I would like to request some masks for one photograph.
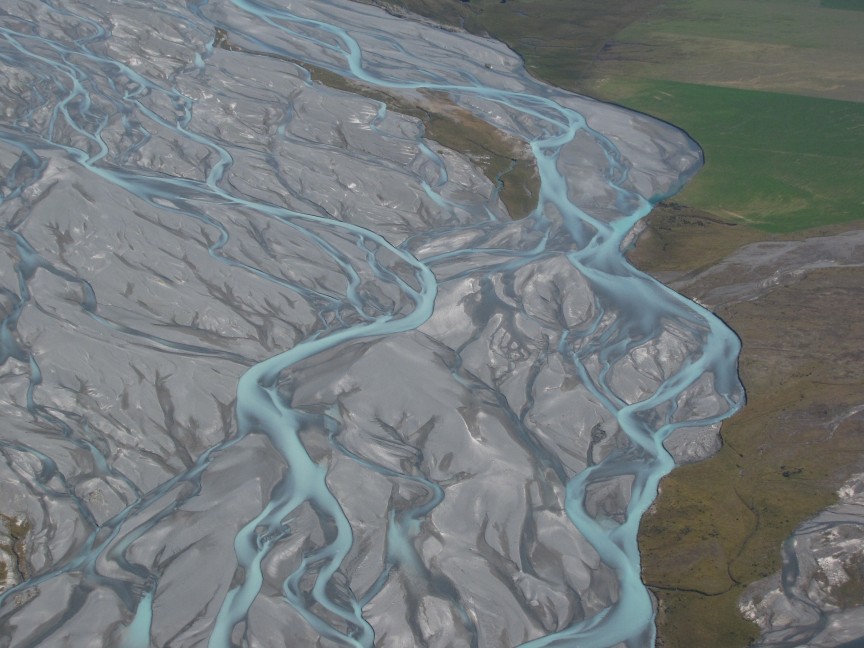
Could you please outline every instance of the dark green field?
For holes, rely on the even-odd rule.
[[[687,130],[705,149],[706,166],[675,200],[726,219],[744,222],[769,232],[786,232],[861,219],[864,213],[864,103],[859,103],[767,92],[663,81],[622,80],[606,84],[610,95],[641,111],[659,116]]]
[[[864,0],[821,0],[820,4],[822,7],[845,10],[855,10],[864,11]]]

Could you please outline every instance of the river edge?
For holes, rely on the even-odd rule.
[[[170,632],[164,628],[166,628],[166,624],[162,622],[162,620],[154,624],[152,620],[152,612],[156,609],[160,611],[167,610],[170,612],[173,606],[162,604],[165,599],[163,601],[159,601],[160,604],[158,608],[154,608],[153,602],[154,600],[153,592],[157,586],[156,580],[163,574],[154,574],[148,584],[148,591],[144,596],[139,598],[136,591],[136,595],[129,597],[132,600],[138,602],[137,609],[133,622],[128,626],[129,630],[124,632],[124,634],[133,633],[144,638],[146,635],[145,630],[147,629],[145,625],[151,625],[160,632]],[[639,581],[639,575],[637,570],[629,569],[626,574],[628,578],[628,581],[635,585],[634,589],[638,589],[640,597],[640,609],[638,615],[630,614],[627,616],[636,617],[639,619],[638,623],[643,624],[645,630],[645,634],[641,636],[648,636],[648,632],[649,628],[653,632],[652,614],[650,602],[647,593],[642,585]],[[735,379],[734,364],[726,362],[721,362],[718,364],[714,364],[715,375],[725,374],[728,377],[723,381],[727,386],[731,386],[734,390],[735,394],[726,401],[733,400],[736,404],[740,399],[740,390],[738,387],[737,380]],[[637,521],[633,518],[629,518],[633,520],[633,522],[630,526],[630,533],[628,537],[628,558],[633,558],[627,563],[634,566],[638,564],[638,552],[635,543],[635,534],[637,526]],[[629,273],[631,268],[626,268],[621,262],[619,238],[619,234],[623,236],[623,228],[615,233],[615,237],[607,240],[611,240],[612,244],[609,246],[609,258],[613,260],[616,267],[620,264]],[[221,157],[223,161],[223,167],[216,167],[216,171],[212,171],[213,175],[207,177],[212,182],[206,186],[211,187],[211,191],[217,192],[218,190],[212,187],[211,184],[214,185],[218,184],[219,175],[221,172],[229,163],[230,156],[225,149],[220,146],[215,146],[216,150],[224,153]],[[656,489],[656,480],[651,482],[650,481],[650,486],[647,490],[648,496],[640,500],[636,500],[635,495],[633,497],[630,501],[636,501],[640,501],[639,508],[639,513],[643,512],[650,502]],[[600,456],[597,454],[599,450],[598,446],[602,445],[602,441],[610,436],[603,431],[603,435],[598,434],[597,440],[592,437],[591,444],[595,444],[591,448],[588,454],[589,460],[593,461],[595,456]],[[698,152],[695,148],[689,141],[685,142],[686,147],[690,154],[686,160],[690,160],[687,167],[691,168],[696,164],[699,158]],[[665,296],[668,293],[660,287],[656,282],[651,281],[647,281],[647,278],[643,276],[636,277],[639,279],[642,285],[647,286],[649,290],[656,290],[660,292]],[[493,631],[497,632],[497,628],[495,626],[503,620],[507,619],[508,615],[500,612],[500,606],[499,609],[499,614],[491,615],[489,618],[493,628]],[[729,349],[734,348],[736,349],[735,353],[737,356],[737,346],[730,333],[721,327],[720,328],[724,338],[730,342],[723,347]],[[304,92],[306,88],[315,88],[315,84],[309,84],[307,80],[308,76],[298,73],[295,78],[295,83],[302,84]],[[163,409],[170,409],[172,413],[169,417],[170,421],[165,426],[166,430],[170,429],[174,429],[173,421],[175,420],[175,412],[173,403],[169,403],[168,405],[162,405]],[[641,291],[638,293],[634,293],[628,296],[628,303],[639,302],[639,297],[648,294],[654,294],[647,291]],[[585,173],[589,178],[593,178],[592,174],[597,167],[596,163],[589,160],[589,164],[584,165]],[[466,509],[457,500],[453,506],[459,519],[460,523]],[[676,303],[680,305],[687,313],[693,306],[676,295],[675,298]],[[228,69],[233,69],[229,66],[233,63],[240,64],[235,59],[240,57],[228,56],[226,55],[222,61],[223,65],[228,66]],[[586,183],[588,185],[583,187],[583,191],[579,195],[584,198],[586,190],[589,196],[591,195],[591,191],[597,184],[595,180],[594,182]],[[640,208],[637,212],[633,212],[633,216],[635,219],[637,213],[639,215],[646,213],[648,205],[642,200],[638,200]],[[569,551],[570,550],[576,551],[576,554],[581,556],[587,553],[578,551],[578,545],[574,544],[571,538],[566,545]],[[279,537],[279,534],[284,532],[284,530],[274,529],[273,533],[274,535],[267,534],[264,542],[269,543],[273,537]],[[665,193],[665,191],[657,190],[658,191],[643,190],[639,194],[633,194],[637,196],[650,195],[656,195],[660,193]],[[592,587],[591,592],[597,592],[596,583],[593,575],[586,584],[586,587],[590,586]],[[628,381],[626,376],[620,379],[619,388],[622,389],[628,388]],[[159,378],[158,374],[156,378],[157,390],[157,397],[161,395],[158,390],[162,388],[164,384]],[[571,397],[566,398],[565,407],[572,412],[573,401]],[[698,379],[704,375],[704,369],[700,369],[699,371],[692,373],[693,379]],[[368,112],[369,117],[373,117],[379,115],[383,112],[380,108],[377,110],[372,110]],[[497,363],[495,362],[488,363],[483,359],[478,359],[482,367],[493,366]],[[540,390],[540,391],[556,395],[560,394],[561,390],[551,389]],[[36,585],[42,586],[42,584],[53,578],[53,574],[49,574]],[[647,176],[646,180],[655,180],[660,173],[655,169],[655,173]],[[602,543],[592,542],[593,546],[606,548],[610,547],[608,543]],[[556,574],[570,574],[574,573],[572,569],[565,570],[556,570]],[[576,285],[576,282],[571,280],[562,283],[561,285],[566,287]],[[684,140],[683,136],[676,132],[677,133],[671,133],[673,139]],[[313,161],[310,155],[309,156],[304,157],[304,165],[308,166],[309,163]],[[95,560],[97,555],[88,551],[87,560]],[[680,176],[680,172],[672,172],[670,177],[673,181]],[[647,306],[643,304],[641,308],[642,312],[647,312],[651,310],[651,305]],[[451,459],[447,459],[447,463],[445,464],[443,469],[446,470],[452,466]],[[576,304],[586,304],[590,302],[586,299],[576,300]],[[505,645],[512,645],[516,642],[508,642],[506,637],[500,641]],[[649,163],[657,158],[651,154],[645,158]],[[205,462],[211,451],[208,449],[206,454],[200,454],[199,457],[203,457]],[[318,219],[323,225],[328,226],[331,221],[322,219]],[[538,408],[538,411],[544,411],[548,412],[552,409],[547,406],[547,407]],[[593,102],[586,102],[583,104],[592,104],[588,108],[589,113],[591,111],[592,107],[597,105]],[[240,412],[239,397],[239,393],[246,390],[241,389],[238,392],[238,400],[237,411]],[[166,516],[172,515],[174,509],[166,509]],[[254,581],[245,581],[248,582],[252,582],[251,588],[260,587],[260,582],[257,586]],[[569,618],[569,613],[566,617],[564,614],[558,614],[556,618]],[[515,463],[519,466],[523,466],[527,463],[523,461],[518,461]],[[541,528],[548,529],[549,525],[547,521],[545,521]],[[448,380],[452,373],[449,369],[445,372]],[[571,422],[567,420],[565,430],[570,429]],[[627,122],[632,118],[628,115],[624,115],[624,121]],[[273,489],[265,486],[263,490],[272,493]],[[481,589],[481,592],[485,590],[487,592],[492,591],[484,585]],[[591,429],[592,425],[586,425],[581,428],[586,430]],[[501,471],[496,468],[493,474],[502,475]],[[160,513],[160,517],[157,517],[154,523],[160,523],[162,520]],[[20,622],[19,627],[28,627],[29,624]],[[151,502],[156,500],[147,499],[145,503],[148,507]],[[372,528],[379,529],[383,526],[379,524],[377,525],[372,525]],[[532,388],[531,390],[526,390],[526,394],[532,395],[534,391]],[[627,492],[631,494],[636,490],[628,487]],[[230,429],[230,427],[222,421],[223,425],[223,429]],[[235,588],[233,577],[230,582],[230,587]],[[226,628],[225,624],[220,624],[220,632]],[[598,344],[595,348],[601,349],[602,350],[605,345]],[[563,456],[563,453],[554,453],[553,457]],[[83,502],[81,507],[85,510],[90,511]],[[240,612],[241,615],[248,616],[241,607]],[[460,645],[457,643],[451,643],[449,642],[441,645]],[[178,618],[176,619],[168,619],[173,622],[178,622],[182,620]],[[578,177],[582,177],[577,170],[576,175],[571,171],[571,175],[575,175]],[[315,398],[310,400],[312,400],[316,403],[320,402],[321,399]],[[450,408],[446,407],[438,409],[439,412],[443,410],[445,411]],[[189,524],[184,523],[183,528],[188,530]],[[154,491],[158,497],[163,491],[159,490],[160,491]],[[124,523],[126,519],[119,519],[118,524]],[[300,218],[315,218],[312,216],[302,216],[301,214]],[[598,500],[602,496],[604,496],[603,492],[598,493]],[[232,603],[235,599],[232,598],[228,599],[228,604]],[[189,184],[195,184],[195,188],[199,188],[192,179]],[[90,624],[81,624],[89,630]],[[226,229],[225,236],[225,241],[229,238],[228,234]],[[69,619],[63,618],[59,622],[64,623]],[[216,245],[211,245],[209,250],[211,253],[215,250],[211,249]],[[259,533],[257,526],[252,530],[256,533]],[[513,398],[507,399],[508,407]],[[125,605],[126,610],[131,610],[131,606]],[[223,193],[219,192],[219,196],[227,198]],[[92,499],[98,501],[96,497],[90,498],[88,497],[88,502]],[[611,513],[615,513],[618,509],[610,509]],[[44,387],[40,387],[40,394],[43,393]],[[268,322],[271,319],[282,319],[280,318],[276,318],[268,317]],[[582,412],[588,411],[588,408],[582,408]],[[559,516],[562,520],[562,522],[566,522],[563,516]],[[619,578],[616,582],[620,583],[624,580]],[[606,636],[600,641],[603,642],[607,641]],[[357,99],[353,98],[349,100],[353,103]],[[234,359],[237,357],[235,353],[230,359]],[[167,484],[170,486],[173,482],[162,482]],[[220,521],[220,525],[224,525],[224,519]],[[183,304],[184,308],[188,306],[188,302]],[[244,573],[248,573],[249,570],[244,568]],[[645,138],[650,142],[654,138]],[[672,171],[680,171],[680,167],[677,168]],[[93,288],[91,292],[95,293],[97,289]],[[374,240],[379,240],[376,233]],[[565,246],[569,239],[564,239]],[[727,356],[728,358],[732,351],[728,351]],[[258,578],[254,573],[251,578]],[[202,110],[203,108],[199,106],[196,110]],[[571,247],[567,246],[565,249],[569,251]],[[217,448],[219,446],[208,446],[211,448]],[[200,69],[208,69],[205,65]],[[292,555],[296,556],[297,552],[292,552]],[[621,600],[622,596],[617,596],[618,600]],[[619,133],[622,131],[616,130],[615,134]],[[570,530],[570,526],[568,524],[566,529]],[[108,643],[114,643],[114,642],[108,639]],[[568,435],[565,434],[563,438],[568,438]],[[677,151],[679,147],[672,147]],[[663,185],[661,189],[668,186],[669,185]],[[194,168],[197,168],[196,165],[190,165]],[[228,202],[233,204],[229,197]],[[325,120],[329,115],[324,115]],[[530,287],[531,282],[526,282]],[[552,321],[557,324],[557,319]],[[507,506],[506,509],[514,510]],[[194,328],[192,325],[186,328]],[[682,409],[686,409],[686,405],[681,408]],[[456,534],[450,537],[458,537]],[[608,643],[614,643],[611,639]],[[481,74],[485,72],[480,69]],[[369,249],[364,248],[368,253]],[[217,57],[220,52],[216,52]],[[675,158],[680,162],[680,158]],[[344,172],[344,168],[339,170]],[[175,298],[174,302],[179,302]],[[407,355],[413,357],[411,353]],[[510,357],[508,353],[505,357]],[[416,370],[415,372],[410,372],[416,375]],[[577,501],[577,505],[582,503]],[[509,511],[504,513],[509,515]],[[520,635],[510,635],[518,637]],[[92,186],[89,190],[93,191]],[[620,500],[624,501],[623,496]],[[158,637],[155,641],[159,642]],[[115,629],[119,627],[121,626],[115,626]],[[376,371],[379,369],[375,366]],[[237,590],[231,589],[232,592]],[[260,111],[256,111],[257,115]],[[635,141],[643,141],[638,139]],[[517,227],[521,227],[521,225],[517,225]],[[259,380],[257,384],[261,384]],[[632,387],[632,389],[636,389],[636,387]],[[629,399],[633,401],[637,399]],[[533,400],[531,405],[533,408]],[[681,416],[685,416],[685,414],[681,414]],[[290,475],[293,471],[289,471]],[[188,520],[184,520],[184,522],[188,522]],[[616,593],[620,594],[620,590]],[[341,122],[337,121],[338,125]],[[536,510],[543,510],[541,509],[533,509]],[[437,510],[435,515],[438,515]],[[563,590],[566,591],[573,591],[571,590]],[[619,634],[622,631],[618,630]],[[319,90],[312,90],[316,92]],[[605,116],[605,109],[603,109]],[[651,131],[649,127],[649,134]],[[665,130],[672,130],[663,128]],[[240,425],[238,422],[238,429]],[[218,449],[215,451],[219,453]],[[329,517],[336,517],[332,515]],[[243,529],[247,528],[245,525]],[[226,546],[225,549],[230,548]],[[250,79],[251,81],[256,79]],[[434,159],[434,156],[430,156]],[[638,169],[638,165],[635,165]],[[447,327],[451,329],[453,327]],[[290,387],[286,387],[287,390]],[[31,409],[35,409],[33,406]],[[190,428],[192,425],[190,422]],[[472,427],[472,433],[474,428]],[[198,468],[192,468],[196,470]],[[106,510],[106,514],[109,514]],[[119,608],[122,612],[122,608]],[[507,56],[509,57],[509,52]],[[260,364],[254,366],[259,366]],[[359,547],[363,545],[358,545]]]
[[[822,354],[806,342],[829,340],[849,322],[861,319],[861,300],[855,299],[855,271],[829,267],[836,262],[828,253],[823,267],[785,273],[769,264],[755,275],[750,272],[742,284],[765,284],[765,293],[722,304],[706,304],[740,336],[745,347],[738,361],[749,400],[745,410],[723,423],[721,433],[724,443],[717,455],[693,466],[681,466],[662,482],[659,497],[642,523],[640,538],[644,578],[658,600],[658,646],[694,646],[694,628],[698,628],[698,645],[739,646],[753,642],[760,632],[742,615],[738,600],[748,585],[774,574],[780,567],[780,549],[795,527],[837,501],[836,490],[858,469],[860,452],[846,452],[835,465],[835,456],[854,440],[855,419],[845,421],[851,428],[838,438],[834,432],[826,450],[818,431],[838,417],[855,410],[861,374],[835,375],[825,366],[842,367],[862,336],[854,331],[848,346],[829,346]],[[787,235],[772,235],[741,223],[729,222],[683,204],[661,203],[643,222],[628,256],[634,265],[702,304],[699,292],[723,275],[732,293],[736,279],[722,270],[724,261],[750,245],[776,245],[858,231],[861,222],[807,230]],[[731,501],[707,488],[704,470],[716,470],[717,483],[733,482]],[[430,21],[388,3],[371,0],[402,18]],[[783,429],[790,438],[807,437],[790,452],[771,443],[782,445]],[[864,599],[864,591],[857,592],[852,577],[844,595],[846,603]],[[818,299],[828,291],[839,290],[844,297],[836,301]],[[577,86],[572,89],[604,101],[603,95]],[[778,360],[772,356],[785,344],[788,357]],[[528,71],[545,82],[556,84],[529,67]],[[799,309],[797,305],[819,303],[818,309]],[[824,328],[827,334],[814,337],[809,332]],[[813,457],[814,444],[824,447]]]
[[[837,490],[864,466],[863,424],[859,409],[864,375],[859,366],[864,343],[864,303],[857,266],[864,263],[861,247],[845,257],[836,242],[857,239],[864,233],[860,223],[811,230],[783,236],[767,234],[742,225],[728,224],[689,207],[662,203],[648,218],[629,256],[631,262],[673,288],[709,307],[743,339],[738,371],[749,397],[745,408],[722,424],[723,447],[715,456],[696,464],[680,466],[661,482],[659,497],[641,524],[640,537],[644,580],[658,599],[658,646],[743,646],[755,642],[760,630],[741,615],[740,599],[749,585],[776,573],[781,568],[781,546],[797,527],[837,501]],[[864,603],[864,589],[854,573],[844,580],[843,604],[850,607]],[[816,241],[837,249],[835,258],[808,259],[807,243]],[[781,249],[790,254],[772,258],[772,252]]]

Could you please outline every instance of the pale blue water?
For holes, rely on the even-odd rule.
[[[639,521],[656,495],[658,481],[675,463],[661,444],[678,427],[716,424],[738,407],[742,394],[736,372],[738,340],[717,318],[628,265],[621,252],[626,235],[659,199],[675,192],[693,170],[692,165],[660,193],[642,196],[631,181],[631,164],[612,137],[589,126],[584,115],[538,85],[535,93],[489,86],[453,59],[449,77],[439,60],[427,70],[403,39],[359,35],[342,25],[307,16],[311,10],[236,0],[216,4],[142,5],[133,2],[40,4],[38,9],[66,26],[66,32],[41,30],[41,16],[10,8],[0,15],[0,59],[5,67],[32,70],[34,85],[5,100],[11,109],[0,122],[0,142],[18,158],[4,170],[1,209],[4,238],[13,243],[17,290],[8,289],[0,346],[4,359],[28,365],[27,410],[35,423],[93,459],[95,473],[124,484],[132,499],[101,521],[40,443],[0,438],[3,449],[27,456],[38,469],[31,485],[38,497],[50,497],[77,511],[86,523],[86,540],[0,596],[0,622],[17,628],[13,646],[62,641],[65,624],[82,631],[76,616],[94,587],[107,588],[126,608],[122,629],[111,625],[112,640],[130,648],[151,645],[164,568],[131,558],[132,549],[198,496],[211,463],[252,435],[265,435],[286,466],[264,504],[247,509],[233,543],[237,570],[228,590],[212,600],[206,644],[215,648],[250,644],[242,629],[265,586],[265,564],[274,549],[292,536],[291,517],[305,504],[328,523],[325,542],[305,550],[293,571],[282,580],[281,595],[327,645],[373,646],[377,634],[363,612],[397,572],[410,581],[425,582],[449,602],[456,622],[466,627],[471,645],[496,645],[479,636],[472,604],[445,586],[417,550],[424,522],[447,497],[447,488],[426,474],[399,471],[356,452],[340,441],[340,411],[330,403],[324,417],[331,447],[368,472],[409,482],[429,495],[413,505],[388,510],[383,565],[374,581],[360,589],[346,586],[343,568],[356,540],[350,518],[328,484],[328,465],[317,460],[300,437],[310,415],[293,407],[281,381],[287,371],[354,342],[413,332],[433,317],[442,275],[450,282],[477,272],[471,260],[482,253],[485,277],[508,276],[538,261],[562,255],[589,282],[597,308],[588,326],[562,327],[550,349],[615,421],[630,443],[574,475],[521,421],[512,422],[521,443],[566,486],[565,513],[617,580],[615,601],[605,609],[522,644],[530,647],[649,645],[653,638],[653,610],[641,578],[637,536]],[[105,48],[116,35],[105,26],[127,7],[157,12],[190,27],[204,45],[182,70],[190,76],[211,69],[216,26],[258,51],[316,64],[371,86],[396,92],[423,89],[496,106],[530,124],[530,145],[542,183],[538,207],[525,223],[526,242],[512,248],[482,237],[479,244],[427,255],[414,252],[434,235],[420,231],[395,244],[373,229],[315,212],[296,210],[238,189],[230,180],[238,149],[201,125],[194,102],[175,85],[177,75],[159,79]],[[84,271],[80,274],[31,243],[24,230],[34,204],[28,191],[45,182],[48,153],[70,161],[95,178],[146,203],[152,211],[192,220],[211,233],[206,245],[213,262],[295,294],[317,308],[319,327],[292,346],[259,362],[237,350],[158,335],[135,319],[100,313],[101,297]],[[125,473],[94,435],[82,433],[87,415],[40,404],[41,359],[18,332],[22,314],[39,306],[30,287],[37,273],[53,275],[78,291],[71,298],[96,328],[146,342],[160,353],[214,359],[248,367],[237,384],[233,433],[198,453],[185,468],[153,487]],[[234,233],[212,212],[215,205],[272,220],[304,241],[311,259],[324,259],[345,278],[341,295],[309,275],[293,279],[239,257],[229,249]],[[611,369],[635,349],[655,340],[672,322],[700,344],[648,394],[633,402],[612,385]],[[173,133],[177,140],[207,150],[206,171],[200,177],[148,171],[130,163],[151,138],[145,125]],[[573,200],[571,181],[562,170],[561,152],[577,138],[587,138],[597,152],[611,203],[594,210]],[[66,611],[30,632],[13,620],[16,596],[70,577],[78,591]],[[631,493],[622,520],[590,513],[585,503],[589,487],[623,475],[632,476]],[[413,141],[438,177],[423,180],[423,192],[444,212],[454,208],[454,199],[441,194],[450,179],[444,159],[424,141]],[[675,416],[683,396],[709,374],[723,407],[680,420]],[[376,40],[382,47],[403,57],[416,72],[408,80],[363,49]],[[453,365],[452,380],[507,407],[504,393],[481,385]],[[463,222],[434,231],[436,237],[471,229]],[[375,296],[373,284],[400,296],[389,301]],[[500,219],[485,206],[489,233]],[[125,139],[121,143],[109,129],[120,121]],[[83,631],[106,637],[108,624]],[[383,123],[388,111],[381,104],[375,123]],[[276,132],[287,138],[284,122]]]

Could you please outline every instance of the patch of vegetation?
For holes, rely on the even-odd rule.
[[[647,233],[639,237],[638,242],[628,253],[631,262],[640,267],[650,267],[652,273],[662,279],[667,273],[674,277],[684,272],[698,272],[720,261],[740,246],[765,239],[766,235],[742,224],[716,217],[708,212],[684,205],[675,200],[660,202],[650,214]]]
[[[574,89],[590,69],[598,52],[613,35],[634,21],[646,16],[653,8],[661,4],[662,0],[581,0],[577,2],[563,2],[559,0],[472,0],[465,2],[450,0],[361,0],[391,9],[407,10],[445,24],[461,27],[474,34],[487,35],[506,43],[523,57],[527,69],[536,75],[560,87]]]
[[[769,232],[785,232],[861,219],[864,213],[864,103],[859,103],[747,90],[663,81],[617,79],[604,84],[606,95],[641,111],[658,116],[685,129],[702,145],[706,153],[706,166],[685,188],[675,199],[726,220],[741,221]]]
[[[858,403],[864,383],[864,289],[857,268],[814,271],[798,283],[776,289],[754,301],[726,304],[716,311],[743,339],[740,373],[748,393],[747,407],[723,425],[724,448],[709,460],[676,469],[662,481],[660,495],[640,528],[640,547],[643,558],[643,577],[659,596],[658,626],[663,646],[687,648],[698,645],[738,648],[756,636],[758,629],[741,618],[736,605],[746,585],[780,569],[780,545],[799,523],[836,501],[835,488],[864,465],[864,422],[860,417],[844,419],[842,414]],[[813,230],[796,236],[765,235],[744,225],[727,224],[679,205],[663,205],[649,219],[649,227],[630,256],[639,266],[655,273],[689,274],[714,261],[702,258],[700,251],[733,249],[753,240],[784,240],[816,234]],[[858,583],[854,578],[840,594],[851,598],[858,595]],[[842,233],[843,227],[835,226],[817,231],[824,235]],[[698,283],[687,289],[689,295],[699,297]]]
[[[484,175],[499,187],[499,196],[513,219],[525,218],[536,207],[539,196],[540,181],[534,158],[525,142],[508,135],[451,101],[444,92],[420,92],[424,100],[417,101],[341,76],[327,69],[297,61],[291,61],[275,54],[250,51],[231,43],[228,34],[217,27],[214,46],[233,51],[278,58],[303,66],[314,81],[331,88],[354,93],[382,102],[392,111],[418,118],[423,124],[426,137],[467,156],[481,171]]]
[[[26,539],[31,529],[30,523],[25,519],[19,519],[0,513],[0,526],[2,530],[0,534],[0,550],[14,558],[13,564],[8,565],[0,560],[0,585],[7,579],[10,569],[15,572],[16,581],[26,580],[28,573],[26,555]]]
[[[656,644],[656,648],[691,648],[700,647],[723,648],[742,648],[752,645],[758,635],[757,627],[737,614],[737,600],[741,593],[741,588],[735,588],[718,595],[709,596],[691,592],[681,592],[673,590],[663,590],[660,595],[656,622],[660,631]]]
[[[423,121],[427,137],[470,158],[490,180],[499,185],[499,196],[513,219],[518,219],[528,215],[538,204],[540,181],[533,156],[524,143],[509,137],[464,109],[451,104],[452,107],[439,111],[427,113]]]
[[[850,608],[860,606],[864,603],[864,555],[858,553],[842,566],[848,578],[849,579],[844,582],[832,590],[832,596],[834,604],[842,608]]]

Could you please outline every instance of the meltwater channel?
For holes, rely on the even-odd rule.
[[[374,7],[335,0],[213,1],[20,0],[0,10],[0,217],[2,330],[0,514],[27,529],[0,600],[0,645],[7,646],[599,646],[649,646],[654,638],[652,602],[640,579],[637,526],[675,460],[694,460],[713,451],[718,423],[741,404],[736,337],[711,314],[628,265],[623,255],[630,231],[657,201],[676,192],[702,163],[697,145],[667,124],[542,84],[526,74],[518,57],[498,43],[385,14]],[[489,123],[540,175],[536,210],[513,222],[498,196],[507,173],[493,181],[480,174],[478,162],[425,137],[423,122],[393,107],[406,106]]]

